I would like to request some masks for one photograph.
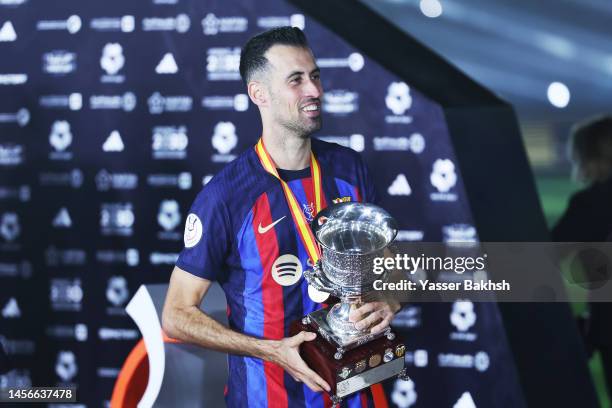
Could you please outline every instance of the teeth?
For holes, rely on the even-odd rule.
[[[305,111],[313,111],[318,110],[318,106],[316,105],[309,105],[302,109]]]

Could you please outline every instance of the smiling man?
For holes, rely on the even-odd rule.
[[[316,337],[314,333],[304,332],[288,337],[290,323],[306,314],[321,308],[326,296],[308,286],[302,272],[312,267],[307,235],[303,228],[321,208],[339,201],[374,201],[374,190],[361,157],[350,149],[310,138],[322,126],[321,105],[323,92],[319,69],[302,31],[296,28],[282,27],[259,34],[248,41],[241,53],[240,70],[250,98],[261,114],[262,132],[258,142],[228,165],[207,184],[194,201],[186,221],[183,249],[172,274],[162,318],[164,331],[173,338],[229,353],[229,377],[226,395],[227,405],[231,407],[321,407],[329,405],[329,398],[321,392],[330,386],[308,366],[299,355],[299,345]],[[387,327],[397,308],[382,302],[365,303],[352,317],[358,324],[377,332]],[[218,281],[227,297],[229,328],[222,325],[198,309],[212,281]],[[366,406],[373,403],[368,392],[346,400],[349,406]]]

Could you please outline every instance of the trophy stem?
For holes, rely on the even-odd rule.
[[[362,305],[361,296],[354,295],[352,296],[346,296],[342,298],[340,303],[333,305],[329,311],[326,318],[328,324],[331,330],[338,336],[343,338],[361,336],[367,334],[367,329],[357,329],[354,323],[349,320],[349,313]]]

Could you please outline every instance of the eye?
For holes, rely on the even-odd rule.
[[[290,80],[291,85],[292,84],[298,84],[301,80],[301,78],[299,77],[295,77]]]
[[[314,74],[310,77],[314,80],[318,80],[316,81],[320,80],[320,74],[318,73]]]

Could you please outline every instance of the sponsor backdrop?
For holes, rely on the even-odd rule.
[[[166,282],[182,245],[184,217],[199,189],[235,155],[254,144],[259,135],[259,114],[246,95],[238,73],[240,47],[253,34],[275,26],[292,25],[305,29],[321,68],[325,94],[323,139],[348,146],[366,156],[377,184],[382,204],[400,221],[399,241],[477,240],[441,108],[313,20],[282,0],[226,1],[162,0],[87,2],[68,0],[51,4],[22,0],[0,0],[0,280],[1,340],[17,368],[0,378],[0,385],[77,385],[82,405],[94,407],[107,406],[120,365],[141,335],[123,308],[141,283]],[[424,406],[451,407],[498,406],[503,399],[510,406],[524,405],[496,305],[465,302],[406,306],[394,323],[408,341],[407,365],[413,381],[386,383],[390,401],[398,407]]]

